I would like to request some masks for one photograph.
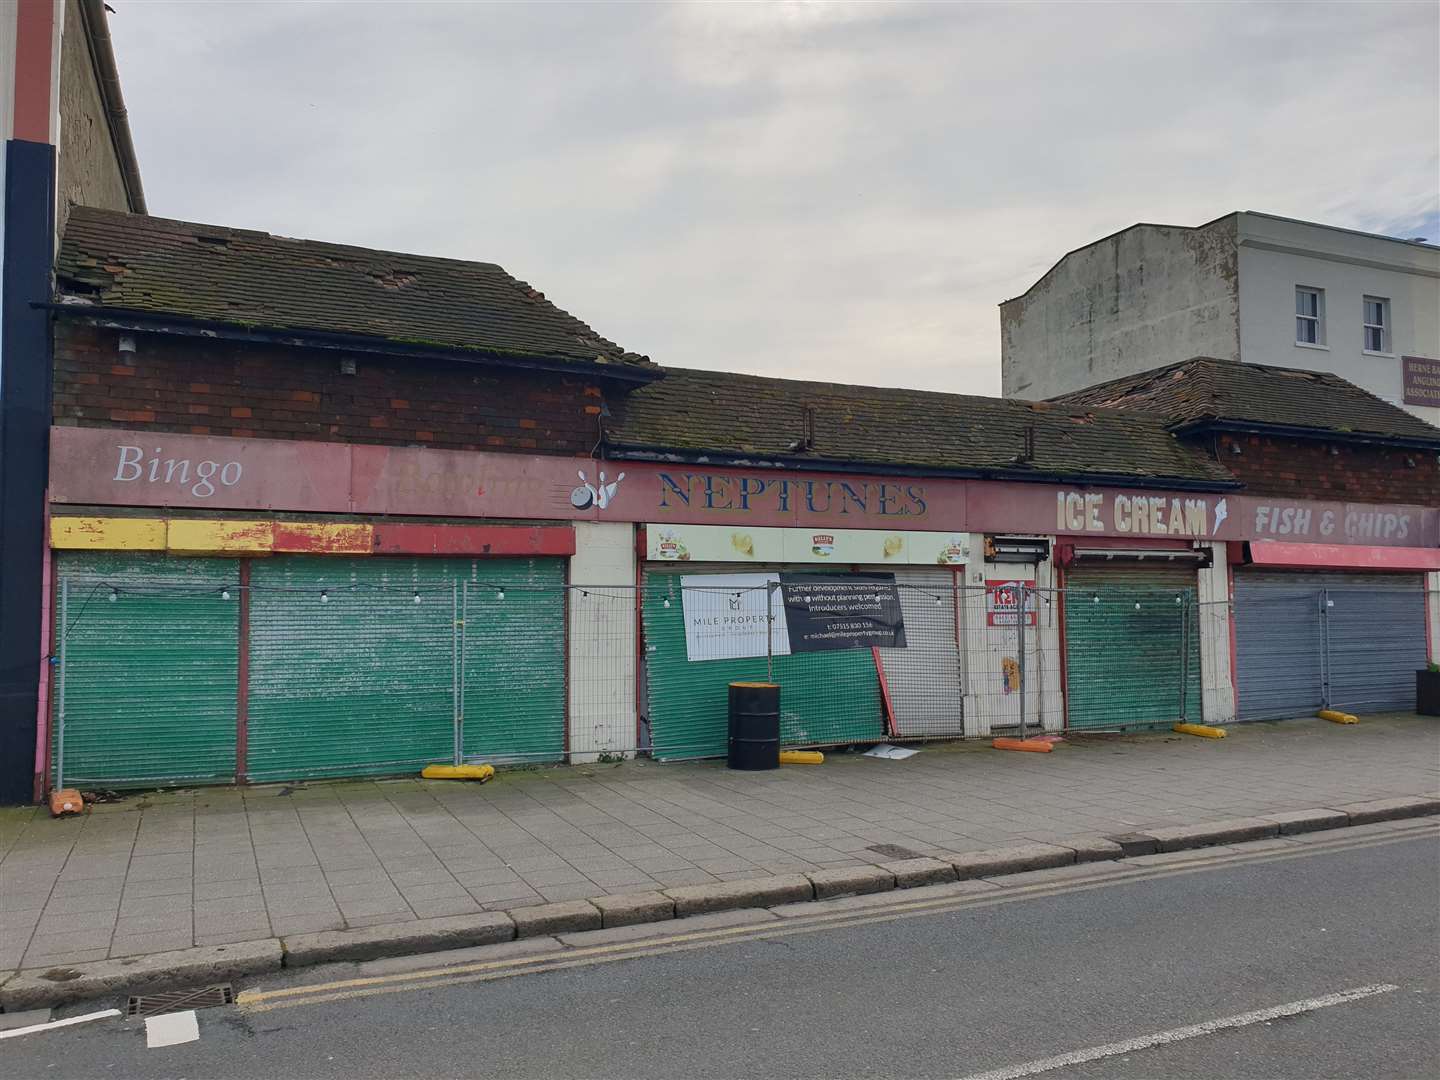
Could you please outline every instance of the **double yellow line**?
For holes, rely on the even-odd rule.
[[[1206,871],[1221,866],[1285,860],[1407,841],[1421,835],[1440,833],[1440,824],[1421,820],[1412,827],[1364,837],[1346,837],[1342,831],[1331,840],[1295,844],[1293,849],[1269,847],[1259,851],[1218,852],[1171,865],[1135,866],[1124,863],[1095,865],[1120,867],[1033,885],[1001,886],[989,892],[884,902],[879,894],[873,897],[876,903],[786,918],[776,921],[684,932],[684,921],[655,924],[655,936],[638,941],[573,948],[506,959],[455,964],[394,974],[352,978],[269,990],[244,991],[235,1001],[246,1012],[259,1013],[283,1008],[500,979],[744,942],[990,906]]]

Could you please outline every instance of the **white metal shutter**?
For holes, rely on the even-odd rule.
[[[902,649],[878,649],[899,739],[964,735],[960,652],[956,632],[956,574],[951,568],[937,567],[894,567],[905,628],[906,647]]]

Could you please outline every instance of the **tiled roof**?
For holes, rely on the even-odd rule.
[[[494,264],[395,253],[78,206],[69,217],[57,263],[58,291],[110,308],[233,324],[251,329],[302,331],[375,337],[406,346],[470,350],[568,363],[602,363],[633,368],[653,368],[647,358],[626,352]]]
[[[1234,477],[1202,452],[1189,448],[1172,435],[1161,418],[1116,411],[931,392],[788,380],[728,373],[670,368],[664,378],[633,391],[614,406],[616,414],[607,425],[607,441],[622,454],[643,449],[724,456],[732,460],[785,460],[796,465],[846,463],[853,465],[1073,477],[1098,476],[1234,486]],[[813,448],[805,450],[806,408],[813,410]],[[1033,456],[1025,461],[1027,429],[1033,429]]]
[[[1319,435],[1383,437],[1440,442],[1439,429],[1334,374],[1204,357],[1197,358],[1089,387],[1052,399],[1059,404],[1145,411],[1163,417],[1176,428],[1211,422],[1314,430]]]

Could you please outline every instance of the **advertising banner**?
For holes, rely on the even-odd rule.
[[[684,575],[681,579],[687,660],[692,661],[762,657],[768,655],[788,655],[791,649],[787,634],[780,590],[766,587],[778,580],[777,574]],[[767,618],[767,595],[771,600]]]
[[[812,574],[783,572],[779,575],[790,650],[806,652],[869,647],[904,648],[906,644],[902,613],[894,574]]]
[[[964,533],[827,529],[821,530],[735,526],[674,525],[652,522],[646,523],[646,558],[653,561],[797,563],[964,565],[969,555],[969,536]]]

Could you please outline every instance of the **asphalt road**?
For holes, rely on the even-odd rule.
[[[1027,1063],[1301,1001],[1313,1009],[1033,1073],[1050,1077],[1418,1078],[1440,1075],[1440,839],[1433,826],[1419,835],[1359,829],[1343,851],[1331,839],[1296,856],[1295,845],[1252,846],[1246,862],[1199,854],[1157,861],[1132,878],[1102,884],[1056,874],[1048,895],[1015,894],[918,914],[874,909],[850,925],[819,929],[795,919],[794,931],[755,937],[743,930],[727,941],[501,978],[416,988],[403,977],[365,985],[363,997],[301,987],[326,977],[319,972],[268,980],[251,991],[266,1006],[200,1010],[198,1041],[148,1050],[142,1021],[109,1020],[0,1042],[0,1076],[248,1078],[335,1077],[922,1077],[952,1080],[999,1069],[1021,1076]],[[1357,987],[1369,996],[1313,1008]],[[412,966],[436,968],[448,962],[438,953]],[[115,1003],[70,1007],[70,1015]]]

